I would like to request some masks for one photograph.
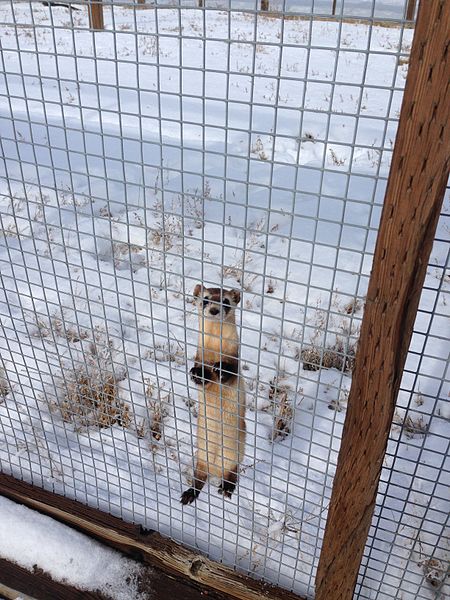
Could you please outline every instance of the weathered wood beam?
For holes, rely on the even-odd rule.
[[[134,525],[90,507],[18,480],[8,475],[0,474],[0,494],[24,505],[39,511],[93,537],[133,558],[158,569],[163,573],[180,581],[188,582],[196,588],[197,592],[207,589],[209,597],[214,599],[265,600],[302,600],[297,595],[238,573],[231,569],[183,546],[163,537],[157,531],[145,531],[139,525]]]

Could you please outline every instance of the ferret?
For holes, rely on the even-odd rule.
[[[206,288],[199,283],[194,290],[194,296],[198,307],[199,321],[198,346],[194,365],[190,371],[191,378],[198,387],[199,404],[197,430],[197,454],[192,487],[182,493],[181,504],[189,504],[196,500],[209,476],[216,476],[222,479],[218,492],[229,498],[237,486],[239,465],[243,458],[245,443],[245,393],[244,384],[239,369],[239,342],[235,319],[235,309],[240,301],[240,292],[234,289]]]

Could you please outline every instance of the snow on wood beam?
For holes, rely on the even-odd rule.
[[[172,590],[174,584],[184,584],[185,590],[191,589],[192,596],[185,591],[179,595],[175,595],[167,590],[160,598],[177,597],[193,600],[198,598],[201,591],[208,587],[208,598],[215,600],[302,600],[299,596],[276,587],[235,572],[234,570],[161,536],[158,532],[143,530],[140,526],[127,523],[118,518],[59,495],[18,480],[11,476],[0,473],[0,494],[8,498],[49,516],[86,534],[134,558],[155,568],[172,579],[170,585]],[[155,578],[155,586],[161,576]]]
[[[31,571],[0,557],[0,598],[6,598],[9,600],[46,600],[50,599],[55,600],[108,600],[105,596],[99,593],[86,590],[81,590],[66,584],[58,582],[51,578],[49,574],[36,567]]]

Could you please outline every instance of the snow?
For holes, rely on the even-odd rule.
[[[52,519],[0,496],[0,556],[32,572],[37,568],[41,569],[55,580],[78,588],[85,591],[99,591],[113,600],[138,600],[145,597],[138,590],[137,581],[142,569],[140,565],[84,535]]]
[[[344,367],[304,371],[300,352],[313,347],[323,351],[337,346],[347,360],[357,339],[407,70],[412,31],[395,28],[320,21],[257,19],[242,12],[106,8],[104,32],[88,32],[86,14],[25,4],[0,4],[1,50],[5,73],[0,75],[1,183],[0,210],[1,328],[0,462],[1,470],[166,535],[253,575],[311,597],[352,376]],[[390,521],[388,534],[377,541],[395,570],[391,580],[401,587],[404,600],[434,597],[419,563],[398,523],[416,528],[427,552],[432,552],[437,538],[425,530],[437,513],[416,521],[417,508],[431,504],[444,522],[449,503],[437,490],[448,485],[446,406],[448,390],[443,357],[448,355],[448,339],[442,336],[448,314],[448,283],[430,267],[421,308],[436,307],[433,319],[424,310],[418,317],[411,350],[421,353],[425,335],[427,360],[418,364],[412,352],[398,409],[402,419],[419,391],[425,401],[413,410],[428,418],[428,435],[407,439],[394,429],[383,481],[389,479],[389,496],[403,500],[400,508],[383,508],[387,483],[379,491],[383,517]],[[193,471],[196,391],[188,376],[197,343],[197,315],[190,296],[197,282],[244,289],[239,313],[242,365],[247,387],[247,445],[238,490],[229,503],[216,493],[216,481],[204,489],[195,506],[183,508],[178,500]],[[81,373],[96,383],[111,374],[116,379],[119,403],[108,427],[98,428],[98,412],[69,404]],[[422,484],[405,499],[404,473],[396,464],[405,457],[437,483],[428,492]],[[269,395],[277,388],[286,394],[293,418],[287,436],[273,436],[277,400]],[[430,264],[445,265],[447,246],[436,242]],[[379,571],[364,582],[373,595],[380,585]],[[149,433],[154,421],[161,422],[161,436]],[[447,224],[442,220],[437,237],[445,240]],[[397,557],[389,554],[392,542],[402,550]],[[445,561],[444,540],[435,555]],[[401,580],[406,567],[411,584]]]

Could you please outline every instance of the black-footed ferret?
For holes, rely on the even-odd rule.
[[[238,469],[243,457],[245,444],[245,393],[244,384],[239,369],[239,344],[235,318],[235,308],[240,300],[240,292],[236,290],[223,290],[219,288],[205,288],[199,283],[194,290],[199,316],[199,328],[198,347],[194,367],[189,371],[192,379],[199,387],[199,401],[197,431],[197,454],[192,487],[183,492],[181,499],[182,504],[190,504],[197,498],[209,476],[219,476],[222,481],[218,491],[226,497],[230,499],[238,480]]]

